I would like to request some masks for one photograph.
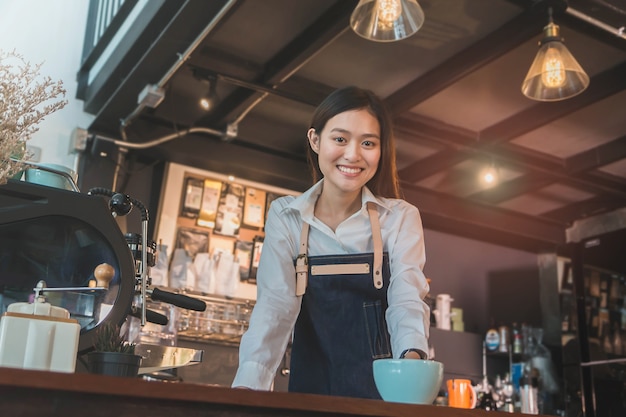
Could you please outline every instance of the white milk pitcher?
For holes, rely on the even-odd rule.
[[[435,317],[436,323],[436,327],[440,329],[447,330],[451,330],[451,318],[454,313],[451,313],[451,303],[455,300],[448,294],[438,294],[436,297],[436,308],[433,312]]]

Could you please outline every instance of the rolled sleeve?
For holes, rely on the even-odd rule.
[[[397,358],[406,349],[418,349],[424,352],[428,352],[428,341],[430,321],[430,309],[423,299],[428,293],[429,287],[422,270],[425,263],[425,248],[422,224],[419,211],[413,206],[406,203],[395,209],[401,213],[394,214],[393,229],[387,242],[390,253],[390,261],[391,277],[388,292],[388,307],[386,315],[391,340],[393,356]]]
[[[259,390],[270,390],[277,369],[290,339],[292,330],[300,308],[301,297],[295,297],[295,272],[292,255],[295,251],[294,242],[289,238],[288,227],[284,222],[289,220],[280,215],[280,203],[277,199],[270,207],[266,224],[266,230],[257,277],[257,300],[250,319],[249,328],[242,337],[239,352],[239,366],[232,384],[233,387],[241,386]]]

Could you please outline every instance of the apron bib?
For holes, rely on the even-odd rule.
[[[390,272],[387,254],[382,254],[382,244],[375,244],[375,253],[318,256],[312,257],[302,257],[302,250],[306,251],[308,231],[301,236],[304,243],[298,260],[307,266],[302,307],[295,325],[291,355],[289,391],[327,395],[381,399],[373,381],[372,360],[392,357],[385,316]],[[376,210],[368,205],[374,240],[380,242],[380,231]]]

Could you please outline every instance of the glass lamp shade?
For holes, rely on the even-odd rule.
[[[351,16],[350,23],[351,28],[360,36],[366,39],[379,42],[389,42],[402,40],[414,34],[420,29],[424,22],[424,13],[416,0],[360,0]]]
[[[566,99],[582,93],[589,86],[589,77],[575,59],[558,36],[558,26],[551,23],[545,28],[546,37],[542,40],[540,48],[530,68],[522,85],[522,92],[528,98],[539,101],[556,101]]]

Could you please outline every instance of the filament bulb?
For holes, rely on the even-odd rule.
[[[557,48],[549,47],[546,52],[546,55],[544,59],[541,78],[544,85],[550,88],[556,88],[564,85],[566,78],[566,72],[561,55]]]
[[[394,22],[401,16],[402,10],[401,0],[377,0],[378,25],[383,28],[389,28],[393,27]]]

